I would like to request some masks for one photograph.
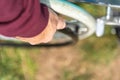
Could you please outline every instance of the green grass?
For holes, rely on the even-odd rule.
[[[14,51],[10,49],[6,48],[8,49],[4,48],[0,48],[0,80],[24,80],[24,76],[22,72],[22,69],[20,65],[21,65],[21,60],[19,55],[18,54],[17,52],[16,54],[16,48]]]
[[[115,37],[113,36],[104,36],[106,37],[98,38],[96,39],[95,37],[91,37],[90,39],[83,41],[82,45],[78,46],[80,47],[80,51],[81,49],[84,53],[84,60],[85,60],[97,63],[107,63],[111,61],[116,56],[117,42]]]
[[[78,74],[76,76],[76,73],[71,71],[64,71],[62,74],[63,76],[61,80],[90,80],[92,78],[92,74],[89,73],[81,74],[82,75]]]
[[[2,47],[0,49],[0,80],[26,80],[24,79],[34,80],[35,68],[35,62],[30,58],[29,53],[32,51],[28,49],[18,48]]]
[[[117,54],[116,49],[117,51],[117,40],[116,36],[111,34],[111,28],[109,27],[107,27],[105,32],[104,36],[103,36],[99,38],[98,38],[94,35],[90,37],[89,38],[82,41],[80,43],[79,47],[80,51],[82,51],[84,55],[84,60],[85,60],[96,63],[106,63],[104,64],[108,63],[114,59]]]
[[[88,12],[93,16],[96,18],[101,17],[106,15],[106,7],[105,6],[101,6],[92,4],[85,3],[87,4],[79,3],[75,3],[84,9]]]
[[[92,74],[86,73],[88,74],[83,74],[75,77],[71,80],[90,80],[92,78]]]

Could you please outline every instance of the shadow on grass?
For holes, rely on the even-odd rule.
[[[80,42],[79,49],[82,50],[82,51],[84,55],[84,60],[85,60],[96,63],[105,63],[105,64],[110,62],[110,61],[114,59],[117,54],[116,49],[117,51],[118,43],[117,39],[115,35],[110,34],[110,30],[112,29],[107,28],[109,29],[105,29],[108,31],[106,31],[104,36],[99,38],[98,38],[95,36],[93,36],[87,39]]]

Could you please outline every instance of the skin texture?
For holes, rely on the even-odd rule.
[[[56,31],[56,30],[65,28],[65,22],[63,18],[62,20],[62,18],[57,16],[53,11],[49,9],[49,20],[47,25],[45,29],[39,34],[33,37],[28,38],[22,37],[17,36],[16,38],[22,41],[30,43],[32,45],[33,45],[41,43],[46,43],[50,41],[51,41]]]

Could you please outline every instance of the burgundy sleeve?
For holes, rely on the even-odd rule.
[[[48,9],[45,5],[41,4],[40,4],[39,0],[0,0],[0,34],[3,35],[11,37],[19,36],[24,37],[31,37],[36,35],[43,31],[46,26],[48,22],[49,14]]]

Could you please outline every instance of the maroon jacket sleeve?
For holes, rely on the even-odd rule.
[[[40,4],[39,0],[0,0],[0,34],[3,35],[11,37],[19,36],[24,37],[31,37],[36,35],[43,31],[46,26],[48,22],[49,14],[48,9],[45,5],[41,4]]]

